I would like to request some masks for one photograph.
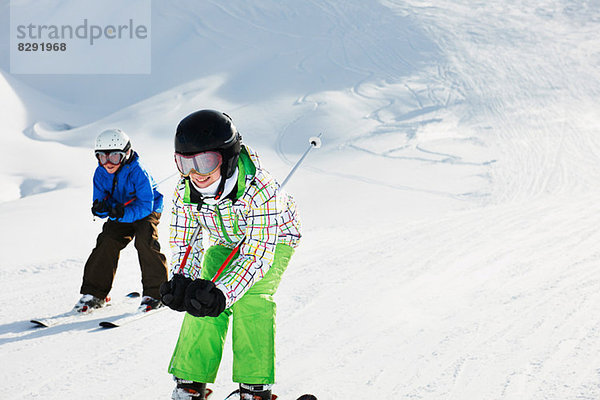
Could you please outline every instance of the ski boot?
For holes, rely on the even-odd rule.
[[[230,394],[225,400],[273,400],[277,399],[277,396],[272,394],[271,390],[272,386],[271,384],[257,385],[243,384],[239,383],[239,388]]]
[[[212,392],[211,390],[206,388],[206,383],[202,383],[178,378],[174,377],[176,383],[176,387],[172,394],[172,400],[203,400],[207,399]]]
[[[103,299],[94,296],[89,294],[84,294],[76,304],[74,307],[74,311],[81,313],[85,313],[95,309],[103,307],[110,302],[110,296]]]
[[[163,307],[163,305],[162,301],[149,296],[144,296],[141,301],[139,308],[139,311],[147,312],[158,308]]]

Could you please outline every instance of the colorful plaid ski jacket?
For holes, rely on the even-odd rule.
[[[284,191],[279,189],[279,185],[268,172],[261,168],[258,156],[244,144],[238,163],[239,171],[235,201],[225,198],[211,204],[202,204],[198,210],[198,204],[190,202],[190,194],[189,179],[182,179],[175,189],[170,230],[170,241],[172,253],[171,266],[171,273],[177,273],[194,230],[199,223],[203,227],[182,272],[186,276],[196,279],[200,277],[205,244],[212,245],[222,245],[232,249],[245,233],[246,238],[240,249],[240,254],[218,279],[216,285],[225,295],[227,300],[226,307],[229,307],[266,274],[272,265],[276,244],[286,244],[296,248],[301,237],[300,226],[294,199]]]

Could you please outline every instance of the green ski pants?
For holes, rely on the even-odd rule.
[[[276,247],[273,265],[264,277],[247,291],[239,300],[217,317],[195,317],[186,313],[169,367],[169,372],[179,378],[198,382],[211,383],[215,381],[220,363],[230,318],[232,316],[233,382],[252,384],[271,384],[275,382],[275,325],[276,305],[273,297],[294,251],[290,245],[278,244]],[[201,278],[211,279],[228,256],[231,250],[223,246],[216,245],[209,248],[205,253]]]

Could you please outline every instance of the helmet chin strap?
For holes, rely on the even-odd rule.
[[[222,175],[221,174],[221,179],[218,187],[217,192],[214,198],[215,200],[219,200],[221,197],[223,193],[226,180],[228,180]]]
[[[228,178],[226,177],[227,167],[225,162],[223,161],[220,169],[221,173],[221,179],[215,195],[214,198],[215,200],[219,200],[223,194],[224,188],[225,188],[225,184]]]

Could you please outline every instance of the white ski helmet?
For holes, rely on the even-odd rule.
[[[121,151],[125,152],[131,148],[131,143],[129,138],[122,130],[118,129],[107,129],[102,132],[97,136],[95,144],[95,151]]]

